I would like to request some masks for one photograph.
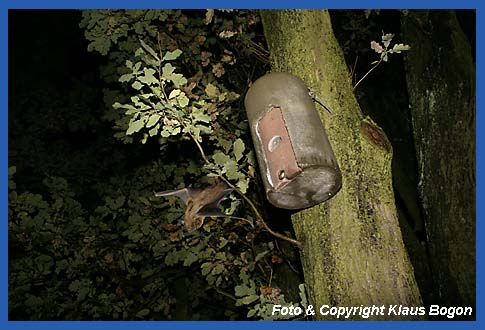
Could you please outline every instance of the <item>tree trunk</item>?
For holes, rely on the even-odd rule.
[[[475,307],[475,265],[476,259],[475,246],[475,69],[470,44],[460,26],[454,11],[410,11],[402,20],[402,28],[403,40],[412,46],[406,60],[407,83],[412,115],[413,130],[420,173],[419,192],[421,197],[433,276],[438,302],[443,305]]]
[[[271,55],[273,71],[289,72],[303,79],[319,98],[332,110],[332,114],[317,106],[342,171],[343,187],[331,200],[293,215],[292,220],[297,239],[302,242],[301,257],[309,300],[316,309],[315,319],[328,319],[336,316],[322,316],[317,312],[321,305],[339,306],[386,306],[386,315],[374,315],[372,319],[412,319],[418,316],[388,315],[387,308],[391,305],[400,305],[412,307],[423,305],[410,262],[403,242],[395,207],[391,171],[392,148],[383,131],[370,118],[364,118],[355,97],[342,52],[334,36],[327,11],[290,10],[286,11],[262,11],[263,24]],[[358,314],[350,318],[361,319]]]

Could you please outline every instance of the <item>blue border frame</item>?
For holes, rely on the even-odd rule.
[[[2,9],[74,9],[87,8],[94,9],[117,8],[131,9],[150,8],[187,9],[204,9],[209,8],[226,9],[244,9],[248,8],[257,9],[277,9],[294,8],[309,9],[314,8],[337,9],[394,9],[398,8],[407,9],[441,9],[445,8],[454,9],[469,9],[478,8],[480,4],[480,0],[425,0],[420,1],[416,0],[397,0],[393,1],[383,0],[342,0],[338,1],[324,0],[301,0],[297,2],[288,0],[265,0],[261,1],[253,0],[240,1],[232,0],[227,1],[217,0],[188,0],[182,1],[167,0],[163,1],[149,0],[141,0],[137,1],[133,0],[84,0],[71,1],[59,0],[4,0],[0,5]]]
[[[2,0],[0,4],[0,59],[1,73],[0,78],[2,107],[0,113],[0,148],[2,152],[0,160],[3,169],[0,188],[1,200],[0,257],[0,329],[24,329],[28,328],[47,329],[82,329],[86,328],[113,329],[151,329],[168,326],[172,330],[196,327],[200,329],[226,328],[245,329],[249,327],[258,329],[273,327],[292,329],[302,326],[301,322],[228,322],[224,321],[190,322],[156,322],[150,321],[110,322],[97,322],[61,321],[55,322],[41,321],[8,321],[8,297],[7,266],[8,232],[7,228],[8,192],[8,133],[8,95],[7,91],[8,67],[8,9],[29,9],[60,8],[67,9],[90,8],[201,8],[292,8],[296,7],[301,8],[357,9],[377,8],[382,9],[401,8],[424,9],[434,8],[477,9],[477,31],[482,31],[485,26],[481,0],[428,0],[416,1],[363,0],[320,1],[316,0],[290,1],[286,0],[242,1],[162,1],[102,0],[70,1],[54,0],[50,1],[20,0]],[[477,322],[452,322],[444,321],[434,322],[408,321],[324,322],[306,322],[303,327],[310,328],[322,327],[329,328],[347,328],[372,329],[376,327],[389,328],[463,329],[480,328],[484,324],[482,315],[483,309],[483,283],[481,279],[483,263],[483,256],[481,250],[483,243],[477,239],[477,312]],[[477,201],[485,195],[482,186],[484,175],[480,170],[483,166],[483,145],[477,142],[476,159],[476,190]],[[485,136],[479,128],[483,128],[484,116],[480,110],[483,106],[483,94],[477,92],[476,131],[476,139],[480,142]],[[477,91],[483,86],[483,68],[481,56],[476,56],[476,75]],[[482,237],[483,225],[478,219],[483,219],[484,209],[483,203],[477,203],[477,237]],[[477,32],[477,54],[482,54],[483,35]]]

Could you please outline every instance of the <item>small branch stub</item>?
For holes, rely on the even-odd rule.
[[[384,131],[369,119],[366,118],[362,121],[360,129],[360,133],[371,143],[375,145],[389,153],[392,149],[391,144],[386,135]]]

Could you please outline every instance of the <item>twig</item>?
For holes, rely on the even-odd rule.
[[[353,88],[355,91],[356,87],[360,84],[360,82],[368,76],[382,61],[382,57],[365,75],[359,80]]]
[[[358,60],[358,55],[357,55],[355,60],[354,65],[351,71],[351,76],[352,82],[354,82],[356,78],[356,67]]]
[[[259,220],[265,229],[267,231],[272,235],[276,237],[287,241],[295,245],[299,248],[303,247],[302,246],[300,242],[296,240],[279,233],[272,230],[263,219],[261,215],[252,201],[231,183],[225,178],[221,176],[221,179],[239,194],[250,206],[256,215],[257,219],[258,220]]]
[[[188,132],[189,134],[196,144],[200,152],[202,157],[207,164],[209,164],[210,163],[204,152],[204,151],[201,145],[197,140],[193,134],[189,132]]]

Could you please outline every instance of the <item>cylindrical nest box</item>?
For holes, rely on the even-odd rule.
[[[312,206],[331,198],[341,187],[341,173],[326,133],[309,92],[308,88],[302,80],[290,74],[284,73],[270,73],[256,80],[247,93],[245,100],[245,104],[251,132],[267,198],[275,206],[287,209],[300,209]]]

